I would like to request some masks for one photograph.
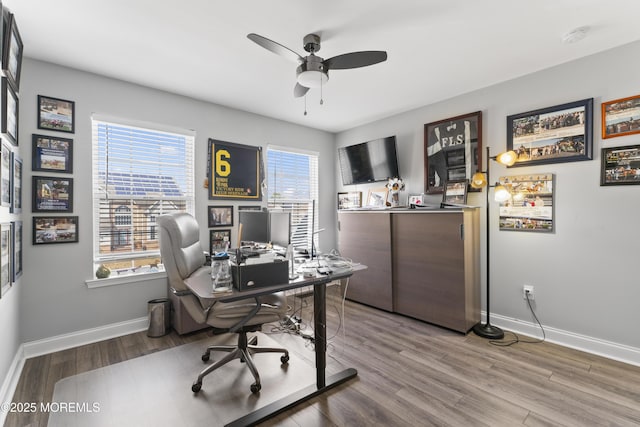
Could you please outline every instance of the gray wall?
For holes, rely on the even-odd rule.
[[[96,113],[196,130],[195,164],[196,178],[196,216],[202,226],[201,236],[205,250],[209,239],[205,208],[211,203],[202,185],[206,174],[207,141],[209,137],[267,148],[268,143],[320,152],[320,170],[334,175],[334,135],[327,133],[111,79],[26,58],[23,65],[21,89],[20,119],[21,151],[25,166],[24,186],[25,270],[21,284],[20,329],[22,342],[26,342],[146,316],[146,301],[166,295],[164,280],[88,289],[84,281],[93,277],[92,259],[91,136],[91,114]],[[46,133],[72,137],[74,141],[74,215],[79,215],[79,243],[73,244],[32,246],[31,241],[31,133]],[[36,124],[37,94],[61,98],[75,101],[76,131],[73,135],[38,130]],[[330,230],[334,229],[334,187],[325,185],[320,188],[320,203],[326,207],[320,212],[320,222]],[[334,247],[335,234],[323,233],[321,243],[322,249]],[[238,203],[223,201],[225,205]],[[231,237],[236,237],[236,226]]]
[[[491,314],[526,322],[534,321],[522,297],[522,285],[535,285],[535,311],[544,325],[561,331],[632,347],[640,351],[640,336],[636,329],[640,322],[640,286],[634,267],[638,260],[637,243],[638,238],[637,219],[640,208],[640,186],[600,186],[600,148],[640,143],[640,135],[601,140],[600,109],[601,102],[639,94],[638,77],[640,73],[640,41],[619,48],[467,94],[337,134],[337,146],[343,146],[393,134],[397,134],[400,172],[407,185],[404,195],[423,192],[423,125],[427,123],[479,110],[483,112],[483,145],[492,147],[492,155],[506,150],[506,116],[587,98],[594,97],[594,158],[589,161],[507,169],[492,161],[491,177],[546,172],[555,173],[555,234],[545,234],[499,231],[497,227],[497,204],[491,201]],[[343,187],[337,172],[338,191],[363,191],[363,196],[373,185]],[[484,206],[484,193],[469,196],[469,204]],[[484,242],[482,265],[486,265]],[[483,289],[486,275],[483,270]],[[486,236],[483,225],[482,240]]]

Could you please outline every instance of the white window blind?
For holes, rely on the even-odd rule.
[[[155,221],[157,216],[173,211],[184,211],[193,213],[194,199],[194,137],[188,130],[183,134],[100,120],[92,119],[93,160],[94,252],[94,262],[96,266],[103,264],[111,270],[113,275],[154,271],[153,267],[160,262],[159,244]]]
[[[279,209],[291,212],[292,234],[292,243],[295,248],[310,249],[311,245],[312,230],[318,230],[318,153],[297,151],[281,148],[267,147],[267,183],[268,209]],[[317,248],[317,233],[314,237],[314,244]]]

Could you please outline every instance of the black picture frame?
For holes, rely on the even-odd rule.
[[[445,205],[466,205],[467,201],[468,186],[468,182],[465,180],[454,180],[450,181],[446,181],[444,187],[442,203]]]
[[[227,243],[231,241],[231,229],[224,229],[222,230],[210,230],[210,238],[209,251],[212,257],[216,252],[224,251],[226,249]]]
[[[226,227],[233,226],[233,206],[229,205],[230,206],[208,206],[207,213],[208,223],[208,227]]]
[[[32,176],[32,212],[73,212],[73,178],[61,177],[39,176]]]
[[[1,93],[2,117],[0,123],[0,130],[13,145],[18,145],[18,133],[19,129],[18,125],[19,115],[19,100],[17,94],[8,82],[7,77],[2,77],[0,87]]]
[[[625,146],[602,148],[601,153],[601,175],[600,186],[625,185],[636,185],[640,184],[640,145],[629,145]]]
[[[9,13],[8,16],[6,31],[2,34],[6,37],[3,41],[2,58],[2,68],[6,77],[8,78],[11,84],[16,91],[19,91],[22,59],[23,55],[23,44],[14,14]]]
[[[2,143],[0,149],[0,206],[6,207],[10,207],[12,203],[12,164],[11,157],[12,153],[9,147],[4,143]]]
[[[13,240],[12,244],[13,250],[12,264],[12,268],[13,276],[12,281],[16,282],[18,278],[22,275],[23,271],[23,258],[22,254],[23,238],[23,221],[16,221],[12,223],[13,229]]]
[[[593,148],[593,97],[577,101],[508,116],[507,121],[507,150],[514,150],[517,155],[516,163],[512,167],[591,160]]]
[[[32,134],[32,171],[39,171],[57,173],[73,173],[73,139],[46,135]]]
[[[32,234],[33,238],[32,241],[33,245],[67,243],[77,243],[79,240],[79,216],[34,216],[32,219],[33,223]]]
[[[23,165],[22,159],[16,154],[13,152],[11,153],[12,175],[12,190],[11,213],[20,213],[22,210],[22,187]]]
[[[75,103],[76,102],[42,95],[38,95],[38,102],[37,121],[38,129],[43,129],[62,132],[75,133]]]
[[[212,200],[219,199],[253,201],[262,201],[261,185],[264,179],[264,169],[262,159],[262,147],[228,142],[212,139],[208,140],[208,158],[207,162],[208,172],[208,198]]]
[[[12,248],[13,236],[13,231],[12,224],[7,222],[0,223],[0,288],[5,289],[12,284],[13,278],[12,266],[13,252]]]
[[[482,111],[477,111],[472,113],[457,116],[429,123],[424,125],[424,166],[425,192],[429,194],[443,194],[445,181],[465,180],[469,183],[473,175],[477,172],[482,164]],[[467,191],[480,191],[471,188]]]

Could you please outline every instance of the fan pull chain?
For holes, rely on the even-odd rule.
[[[304,116],[308,115],[307,114],[307,97],[305,93],[304,98]]]
[[[320,73],[320,105],[323,105],[323,82],[322,73]]]

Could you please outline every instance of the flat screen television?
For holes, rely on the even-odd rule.
[[[396,136],[391,136],[353,145],[339,148],[338,153],[343,185],[366,183],[378,181],[383,181],[393,177],[399,177],[396,149]]]

